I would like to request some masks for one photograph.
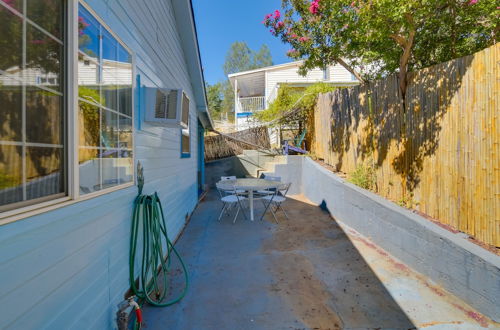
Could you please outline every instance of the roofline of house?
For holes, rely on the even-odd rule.
[[[172,2],[174,6],[174,14],[176,18],[177,28],[181,38],[181,45],[184,51],[184,55],[186,56],[186,62],[196,101],[198,117],[204,128],[209,129],[213,129],[213,123],[208,110],[207,93],[206,95],[205,81],[200,52],[196,24],[193,7],[192,0],[173,0]],[[186,25],[186,17],[191,21],[188,22],[190,29],[190,33],[185,34]],[[196,49],[196,54],[191,53],[192,47]],[[190,53],[193,55],[190,59]],[[183,44],[183,40],[186,44]]]
[[[265,71],[287,67],[296,66],[300,65],[304,62],[301,60],[302,61],[297,61],[280,64],[269,66],[251,70],[239,72],[237,73],[229,74],[228,77],[231,78],[243,75],[251,74],[260,72]]]

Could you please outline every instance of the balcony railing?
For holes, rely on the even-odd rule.
[[[263,110],[266,108],[265,103],[265,97],[263,96],[259,96],[257,97],[247,97],[239,98],[239,107],[241,112],[251,112]]]

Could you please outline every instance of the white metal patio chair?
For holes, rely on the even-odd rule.
[[[237,209],[233,222],[234,224],[241,210],[246,220],[247,220],[246,215],[243,210],[242,201],[246,200],[246,197],[238,193],[234,187],[228,188],[228,184],[216,183],[216,186],[219,193],[221,202],[223,203],[223,207],[217,220],[220,221],[224,213],[229,214],[229,210],[236,206]]]
[[[221,182],[228,181],[235,181],[237,180],[236,176],[221,176]],[[244,190],[237,189],[236,192],[239,194],[245,194],[248,192]]]
[[[273,216],[277,224],[278,222],[276,216],[277,210],[281,210],[287,219],[289,220],[288,216],[286,212],[282,207],[282,203],[286,201],[286,195],[292,183],[286,183],[278,186],[277,190],[273,194],[262,197],[262,203],[265,205],[265,209],[262,215],[261,219],[262,221],[268,209],[270,209]],[[275,208],[273,211],[273,207]]]
[[[276,190],[275,188],[270,188],[272,189],[259,190],[256,192],[258,195],[258,197],[260,197],[274,194]],[[281,182],[281,177],[277,176],[269,176],[267,175],[263,177],[266,180],[278,182]]]

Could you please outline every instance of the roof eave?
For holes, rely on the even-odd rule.
[[[205,82],[200,53],[196,25],[193,8],[191,0],[172,0],[173,7],[176,20],[177,29],[179,33],[182,47],[194,95],[197,106],[198,117],[205,129],[213,129],[213,124],[208,111],[208,105],[205,86]],[[193,47],[196,52],[193,52]]]

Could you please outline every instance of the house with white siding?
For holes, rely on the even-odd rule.
[[[179,235],[197,204],[204,185],[203,131],[213,126],[208,112],[194,18],[191,0],[106,1],[96,0],[74,0],[16,1],[0,0],[1,35],[0,91],[0,279],[1,329],[116,329],[116,313],[129,288],[129,246],[133,203],[138,193],[136,173],[138,161],[144,169],[144,194],[158,193],[163,205],[169,235],[173,241]],[[171,98],[181,97],[180,112],[173,111],[173,117],[163,118],[162,109],[176,103]],[[147,120],[152,115],[161,120]]]
[[[271,102],[277,97],[280,86],[284,84],[294,87],[306,87],[318,82],[323,82],[331,84],[335,86],[351,86],[359,83],[357,79],[347,70],[339,64],[329,66],[324,69],[318,68],[308,71],[305,76],[300,75],[298,71],[303,62],[301,61],[294,62],[271,66],[248,71],[240,72],[228,75],[229,80],[233,88],[235,97],[235,123],[237,130],[242,130],[259,124],[252,117],[255,112],[266,109]]]

